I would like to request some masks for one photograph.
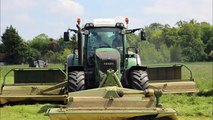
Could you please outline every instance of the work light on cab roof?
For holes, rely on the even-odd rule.
[[[92,23],[87,23],[85,24],[85,28],[100,27],[112,27],[123,28],[127,28],[128,20],[125,19],[125,22],[123,21],[117,21],[114,19],[94,19]],[[124,23],[126,22],[126,24]]]

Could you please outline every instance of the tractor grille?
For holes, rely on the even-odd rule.
[[[118,52],[112,51],[114,52],[100,52],[96,53],[96,62],[98,69],[102,71],[104,73],[106,73],[108,69],[113,69],[111,70],[117,71],[117,70],[119,66],[120,60],[120,56],[119,52]]]

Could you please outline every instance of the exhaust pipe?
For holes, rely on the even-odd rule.
[[[80,22],[77,22],[79,23],[75,26],[78,28],[78,32],[77,37],[78,35],[78,57],[79,57],[78,61],[79,65],[83,65],[83,51],[82,47],[83,49],[82,44],[82,36],[81,29],[79,25],[80,25]]]

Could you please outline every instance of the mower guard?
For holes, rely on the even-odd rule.
[[[150,86],[151,88],[155,88],[162,89],[164,93],[194,93],[199,92],[199,91],[194,80],[192,76],[192,72],[186,65],[180,64],[174,64],[176,65],[168,66],[151,66],[147,67],[147,71],[149,78],[150,82]],[[188,71],[190,75],[190,78],[188,79],[182,79],[182,67],[185,67]]]

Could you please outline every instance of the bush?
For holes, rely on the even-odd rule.
[[[159,53],[160,52],[162,57],[162,61],[160,61],[165,63],[166,62],[170,62],[171,60],[170,49],[164,44],[163,43],[160,47]]]
[[[139,46],[140,52],[139,51],[140,58],[141,56],[142,63],[155,63],[162,62],[163,60],[163,58],[160,52],[156,50],[155,45],[151,44],[147,41],[142,42]]]
[[[149,41],[146,41],[142,42],[139,46],[140,53],[139,51],[139,53],[142,60],[142,63],[148,64],[153,63],[161,63],[170,62],[171,60],[170,49],[165,45],[161,45],[159,50],[156,49],[155,45],[148,42]]]
[[[171,62],[181,62],[182,54],[181,56],[182,51],[180,46],[178,45],[174,45],[176,46],[171,46],[170,50],[171,58]]]
[[[30,47],[36,49],[42,53],[43,54],[47,52],[47,50],[48,46],[51,42],[48,37],[48,36],[44,34],[39,34],[41,35],[36,36],[33,40],[29,42]]]
[[[44,60],[48,60],[50,64],[51,63],[65,63],[66,62],[66,58],[64,58],[64,56],[60,53],[58,52],[48,51],[43,57]]]

